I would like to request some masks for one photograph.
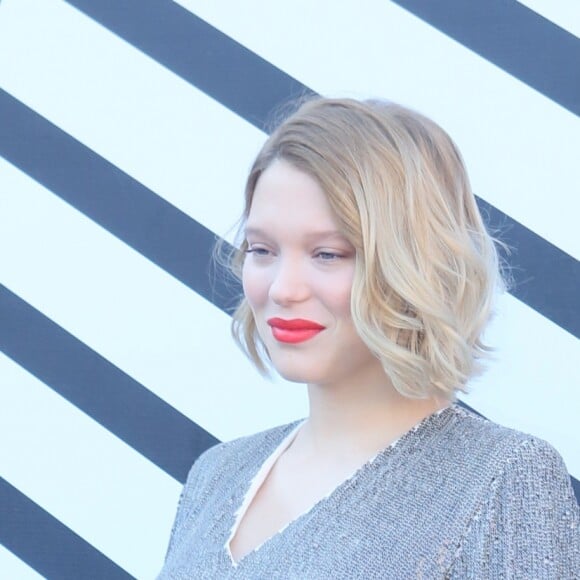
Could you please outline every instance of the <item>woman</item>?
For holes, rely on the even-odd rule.
[[[495,244],[483,224],[458,151],[444,131],[425,117],[394,104],[319,98],[306,103],[273,133],[256,158],[247,182],[241,244],[232,265],[241,276],[245,296],[233,318],[235,338],[263,373],[272,367],[288,380],[307,384],[310,407],[308,419],[213,447],[196,460],[183,490],[161,578],[574,578],[580,572],[579,512],[565,467],[556,451],[542,440],[493,424],[455,405],[455,397],[482,368],[481,360],[492,351],[480,339],[492,312],[494,292],[504,289]]]

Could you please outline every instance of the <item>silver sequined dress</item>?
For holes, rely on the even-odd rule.
[[[562,458],[548,443],[483,419],[455,404],[428,417],[376,456],[330,494],[235,565],[226,546],[237,515],[254,478],[269,457],[298,425],[294,423],[219,445],[205,452],[194,464],[182,493],[166,559],[158,580],[177,579],[380,579],[567,579],[580,578],[580,542],[579,511]]]

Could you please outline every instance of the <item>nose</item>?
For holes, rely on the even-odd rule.
[[[280,305],[285,305],[306,300],[310,295],[310,290],[309,277],[304,266],[299,259],[292,259],[288,258],[279,260],[269,290],[269,296],[271,300]]]

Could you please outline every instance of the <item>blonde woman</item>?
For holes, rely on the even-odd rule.
[[[244,297],[233,319],[234,337],[263,374],[275,370],[288,380],[307,384],[310,411],[307,419],[220,445],[205,452],[193,465],[182,494],[161,578],[290,578],[294,579],[385,578],[575,578],[580,572],[579,515],[566,469],[558,453],[546,442],[480,418],[455,404],[456,396],[481,369],[491,349],[482,343],[482,334],[492,314],[494,293],[505,289],[494,240],[483,225],[459,152],[447,134],[429,119],[395,104],[343,99],[318,99],[305,103],[272,134],[259,153],[248,178],[240,244],[231,265],[243,282]]]

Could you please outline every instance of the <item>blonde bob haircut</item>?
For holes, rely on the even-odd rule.
[[[325,193],[344,235],[356,250],[355,272],[351,296],[351,315],[361,339],[380,361],[395,388],[403,395],[414,398],[437,396],[454,399],[457,390],[465,391],[468,380],[485,370],[480,360],[491,357],[492,348],[482,343],[482,334],[493,313],[494,293],[506,290],[508,281],[502,275],[496,243],[508,250],[505,244],[489,235],[473,195],[461,155],[450,137],[434,121],[406,108],[389,102],[317,98],[305,102],[278,127],[260,150],[248,176],[245,192],[245,208],[238,234],[238,247],[230,257],[229,267],[240,279],[247,243],[243,237],[245,223],[250,211],[255,187],[263,171],[280,158],[316,179]],[[233,315],[232,332],[236,341],[263,374],[269,374],[269,358],[247,302],[244,298]]]

